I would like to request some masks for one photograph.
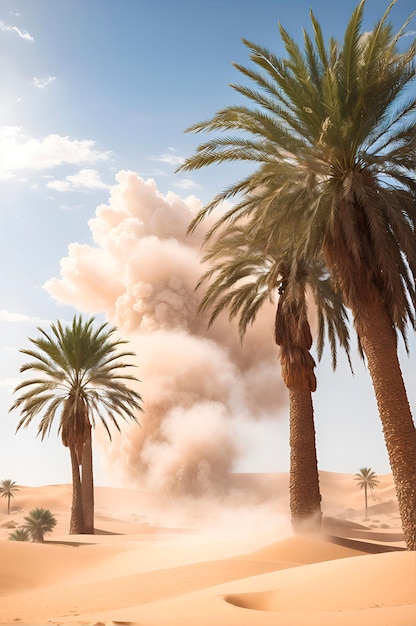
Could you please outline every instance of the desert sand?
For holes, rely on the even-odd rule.
[[[136,626],[416,626],[416,553],[405,550],[391,474],[380,477],[380,485],[369,497],[369,518],[364,520],[364,498],[351,475],[320,472],[324,522],[320,536],[292,536],[288,511],[288,478],[287,474],[235,475],[231,492],[215,498],[177,499],[132,489],[96,487],[96,535],[70,536],[68,532],[71,495],[71,485],[22,487],[12,504],[11,514],[7,515],[6,500],[0,501],[0,625],[42,626],[75,624],[89,626],[122,624]],[[12,527],[18,527],[29,510],[38,506],[50,508],[59,523],[43,544],[8,541]]]

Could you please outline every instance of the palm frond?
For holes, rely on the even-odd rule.
[[[95,414],[105,419],[106,412],[111,411],[110,421],[118,429],[117,417],[137,422],[137,412],[142,411],[142,397],[130,387],[139,380],[125,371],[136,365],[125,360],[136,355],[131,351],[122,348],[127,342],[114,336],[117,329],[104,323],[95,328],[93,316],[85,321],[80,316],[74,316],[71,326],[64,327],[60,321],[51,325],[51,333],[39,328],[41,336],[30,340],[38,349],[24,349],[23,353],[35,360],[22,366],[21,372],[35,372],[41,376],[27,379],[18,384],[15,390],[18,395],[10,410],[21,409],[21,417],[15,430],[28,427],[36,416],[41,416],[37,433],[43,438],[49,434],[58,413],[60,417],[58,428],[64,445],[75,445],[79,459],[89,426],[89,419],[95,424]],[[93,407],[93,414],[88,414],[88,407]]]

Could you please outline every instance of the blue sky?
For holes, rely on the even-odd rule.
[[[24,359],[17,350],[28,346],[27,337],[37,335],[36,328],[59,318],[69,320],[77,310],[89,310],[79,295],[79,305],[60,303],[43,287],[48,280],[60,278],[60,261],[68,255],[69,244],[96,246],[89,223],[99,205],[107,205],[118,172],[129,169],[144,180],[154,179],[159,195],[173,193],[183,200],[192,195],[204,203],[238,175],[235,168],[215,168],[190,174],[174,174],[179,163],[195,149],[201,137],[183,133],[186,127],[210,116],[220,108],[236,101],[236,95],[228,85],[241,79],[231,63],[249,63],[242,37],[269,47],[277,54],[284,54],[277,27],[279,21],[299,41],[304,27],[310,31],[310,3],[326,34],[340,38],[356,2],[256,0],[68,0],[2,1],[0,8],[0,71],[3,88],[0,109],[1,300],[0,305],[0,478],[11,478],[22,484],[70,482],[69,457],[54,434],[43,444],[35,439],[36,426],[14,435],[17,415],[6,413],[12,402],[12,391]],[[379,475],[390,471],[369,377],[360,362],[355,363],[356,374],[353,380],[341,357],[340,369],[333,375],[326,359],[317,369],[318,390],[314,396],[320,469],[353,473],[363,466],[371,466]],[[235,468],[242,471],[288,471],[287,406],[283,401],[273,416],[241,425],[241,431],[234,421],[234,436],[243,438],[243,452],[235,459]],[[415,366],[416,342],[412,335],[410,359],[400,346],[400,356],[413,414],[416,410]],[[101,463],[105,444],[100,438],[95,459],[97,482],[112,485],[116,480],[108,462]],[[387,2],[367,0],[364,27],[368,31],[385,10]],[[399,0],[390,15],[397,29],[415,8],[413,0]],[[104,310],[87,311],[104,317]],[[416,31],[415,19],[407,30]]]

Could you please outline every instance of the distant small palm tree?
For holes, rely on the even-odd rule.
[[[18,541],[25,541],[23,542],[29,541],[30,537],[30,534],[27,528],[19,528],[9,534],[9,540]]]
[[[53,514],[48,510],[43,508],[35,508],[30,511],[28,516],[24,517],[26,523],[24,527],[28,532],[33,542],[44,542],[44,535],[50,534],[57,523],[57,521]]]
[[[10,515],[10,502],[12,498],[15,498],[15,493],[20,490],[17,484],[13,481],[9,479],[5,479],[0,482],[0,497],[7,498],[7,514]]]
[[[359,471],[359,473],[357,473],[355,479],[357,481],[359,488],[364,489],[365,505],[365,518],[369,517],[368,516],[368,488],[371,492],[379,483],[376,473],[370,468],[363,467]]]

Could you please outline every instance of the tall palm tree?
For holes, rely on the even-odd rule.
[[[44,542],[44,536],[51,533],[56,525],[57,521],[53,514],[48,509],[40,508],[35,508],[30,511],[28,516],[23,517],[26,523],[23,528],[28,532],[33,542]]]
[[[395,35],[388,19],[394,0],[370,33],[361,30],[365,2],[361,0],[352,14],[341,45],[331,38],[325,43],[320,25],[311,11],[313,38],[305,31],[303,51],[283,27],[278,26],[288,56],[279,58],[265,48],[243,39],[255,68],[235,67],[256,86],[233,85],[234,89],[254,106],[234,105],[219,111],[212,119],[193,125],[191,131],[231,131],[230,135],[220,135],[203,143],[179,169],[185,172],[216,163],[245,161],[258,166],[244,178],[221,192],[197,214],[190,226],[190,232],[225,199],[236,198],[238,202],[218,219],[208,233],[209,238],[221,225],[244,215],[260,224],[275,224],[274,233],[289,217],[297,220],[296,249],[306,259],[322,255],[336,287],[351,310],[361,352],[365,356],[373,384],[398,499],[407,548],[416,550],[416,433],[397,355],[397,336],[402,335],[406,348],[408,323],[415,328],[416,233],[416,182],[414,171],[416,140],[415,97],[408,89],[414,77],[415,42],[402,52],[398,48],[412,15]]]
[[[316,390],[315,362],[311,354],[312,338],[307,313],[308,306],[306,294],[308,287],[312,292],[313,305],[317,311],[318,322],[317,345],[319,358],[321,358],[326,327],[331,347],[334,367],[336,366],[337,339],[349,355],[349,335],[346,323],[346,312],[341,300],[334,290],[322,264],[316,263],[312,266],[304,261],[298,260],[284,249],[282,238],[280,247],[263,232],[258,232],[248,224],[240,225],[235,223],[220,234],[205,256],[204,261],[212,264],[199,281],[198,287],[206,281],[210,283],[200,303],[200,311],[211,309],[210,325],[222,311],[228,308],[229,320],[238,317],[240,336],[244,337],[248,325],[254,323],[258,310],[264,303],[278,301],[275,320],[275,340],[280,349],[279,354],[283,379],[289,391],[290,419],[290,473],[289,490],[292,525],[294,532],[319,531],[322,516],[312,397],[311,393]]]
[[[7,515],[10,515],[10,502],[12,498],[15,498],[15,494],[20,490],[19,486],[13,481],[9,479],[3,479],[0,483],[0,497],[7,498]]]
[[[39,328],[41,335],[38,339],[29,339],[36,349],[22,349],[22,353],[34,359],[21,367],[20,372],[34,372],[39,376],[22,381],[14,390],[20,393],[10,410],[21,409],[21,417],[16,430],[28,427],[35,416],[41,415],[38,433],[42,439],[49,434],[56,414],[61,414],[58,429],[64,445],[69,448],[72,468],[73,495],[70,528],[70,534],[94,533],[94,509],[91,430],[98,417],[111,438],[110,424],[120,431],[118,418],[137,422],[137,412],[141,410],[141,396],[127,385],[138,382],[134,376],[124,373],[123,369],[133,366],[122,359],[135,355],[131,352],[118,350],[126,341],[114,338],[117,329],[104,323],[94,329],[94,317],[84,322],[81,316],[74,316],[71,326],[64,327],[60,321],[51,325],[51,334]]]
[[[374,471],[370,468],[363,467],[358,471],[360,472],[355,475],[355,479],[357,482],[360,489],[364,489],[365,507],[365,518],[368,518],[368,489],[373,490],[379,483],[377,476]]]

